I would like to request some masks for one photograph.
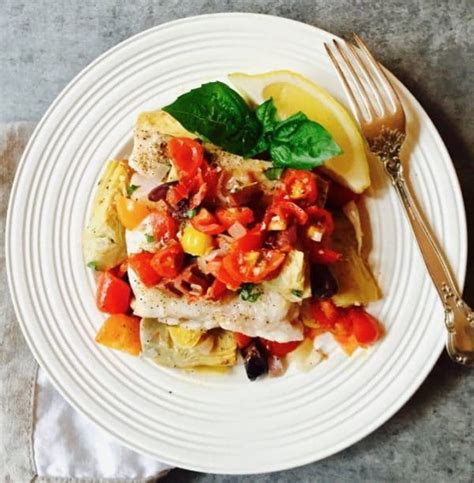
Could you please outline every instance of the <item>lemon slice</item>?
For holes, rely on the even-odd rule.
[[[366,189],[370,184],[369,170],[364,141],[357,125],[346,109],[324,89],[313,82],[296,73],[284,70],[255,75],[251,75],[240,73],[233,73],[229,75],[229,79],[248,101],[258,104],[271,97],[276,105],[280,118],[284,119],[299,111],[307,115],[309,119],[319,123],[329,131],[335,140],[343,150],[343,154],[326,161],[324,165],[329,175],[355,192],[360,193]]]

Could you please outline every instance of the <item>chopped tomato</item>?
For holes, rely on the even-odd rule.
[[[225,229],[217,220],[215,216],[206,209],[205,208],[201,208],[198,214],[191,219],[191,225],[197,230],[203,233],[210,235],[215,235],[223,232]]]
[[[217,186],[219,177],[219,173],[215,169],[211,167],[204,161],[201,167],[202,178],[202,182],[206,185],[206,197],[212,200],[216,197],[217,193]]]
[[[133,254],[128,257],[128,265],[132,268],[139,278],[144,285],[148,287],[152,287],[160,282],[161,278],[151,265],[151,261],[154,255],[148,252],[142,252],[140,253]]]
[[[351,308],[349,311],[349,317],[351,318],[353,327],[353,333],[357,341],[361,345],[369,345],[374,343],[380,336],[380,329],[378,321],[374,317],[369,314],[362,308]]]
[[[150,222],[153,228],[153,234],[156,241],[167,241],[171,239],[175,238],[178,230],[178,226],[175,220],[164,210],[163,210],[153,212],[150,216]]]
[[[238,289],[241,284],[239,280],[234,279],[228,272],[223,265],[221,261],[214,274],[216,278],[220,281],[229,289],[234,291]]]
[[[232,250],[240,251],[245,252],[258,249],[263,246],[263,233],[259,224],[252,229],[247,232],[244,236],[240,238],[232,244]]]
[[[302,341],[296,341],[282,342],[272,341],[262,338],[259,339],[270,354],[279,357],[283,357],[294,350],[300,345]]]
[[[129,309],[131,292],[130,286],[124,281],[109,272],[101,272],[98,277],[96,300],[98,309],[105,313],[116,314],[126,313]]]
[[[170,240],[166,246],[155,253],[151,261],[151,265],[158,275],[165,278],[174,278],[179,275],[184,259],[184,252],[180,243],[175,240]]]
[[[128,263],[126,259],[125,261],[118,265],[112,268],[110,271],[111,274],[119,278],[123,278],[127,272],[128,267]]]
[[[322,238],[326,238],[330,236],[334,230],[334,223],[333,218],[330,212],[322,208],[314,206],[310,206],[306,211],[308,215],[308,223],[309,227],[308,230],[312,227],[321,233]],[[307,235],[311,238],[310,234]],[[320,239],[315,241],[321,241]]]
[[[359,195],[355,193],[349,189],[336,182],[332,181],[331,180],[330,184],[327,197],[327,205],[332,208],[341,208],[349,202],[357,199]]]
[[[306,206],[312,205],[316,201],[318,192],[317,190],[316,177],[312,172],[308,171],[289,169],[287,169],[283,177],[284,189],[286,194],[291,201],[297,202],[305,205]]]
[[[176,168],[180,179],[184,176],[191,177],[195,175],[203,162],[204,158],[202,145],[194,139],[183,137],[175,137],[170,140],[168,144],[168,148],[170,156]]]
[[[239,349],[242,349],[248,346],[252,340],[252,338],[242,333],[236,332],[234,332],[234,338]]]
[[[283,222],[286,228],[291,221],[295,220],[297,224],[304,225],[308,222],[308,216],[304,210],[296,204],[290,201],[279,201],[268,208],[264,218],[264,223],[267,228],[270,226],[271,221],[277,217],[279,222]]]
[[[116,199],[116,207],[118,216],[121,223],[126,229],[132,230],[137,227],[150,212],[149,208],[145,203],[128,198],[125,196],[119,195]]]
[[[123,351],[135,356],[139,355],[141,349],[140,334],[140,318],[121,314],[112,315],[106,319],[97,334],[95,340],[99,343],[107,347]]]
[[[311,242],[306,245],[309,252],[310,258],[313,263],[323,264],[326,265],[334,263],[340,260],[342,256],[341,254],[331,249],[324,246],[320,243],[315,242]]]
[[[227,229],[237,222],[244,226],[248,225],[254,221],[254,213],[250,208],[246,207],[233,207],[229,208],[217,208],[216,213],[217,218],[222,225]]]
[[[224,257],[222,262],[225,269],[233,279],[248,283],[259,283],[272,276],[281,267],[287,255],[277,250],[265,249],[259,250],[251,250],[246,252],[238,250],[234,250],[229,254]]]
[[[226,284],[216,278],[208,289],[206,295],[206,297],[212,300],[217,300],[223,297],[227,290]]]
[[[339,310],[330,299],[326,299],[322,300],[318,299],[319,300],[313,300],[311,307],[311,312],[313,317],[315,321],[320,327],[328,330],[334,328],[336,323],[340,316]]]

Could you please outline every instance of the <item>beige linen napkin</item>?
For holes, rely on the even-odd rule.
[[[45,372],[38,368],[24,340],[15,316],[8,291],[5,266],[5,237],[7,205],[17,163],[34,127],[33,123],[17,123],[13,124],[0,124],[0,308],[2,320],[0,327],[0,387],[1,391],[0,424],[0,482],[24,483],[30,481],[42,482],[97,483],[153,481],[169,472],[169,466],[123,447],[96,427],[86,418],[72,409],[50,383]]]

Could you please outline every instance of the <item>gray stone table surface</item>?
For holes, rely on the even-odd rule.
[[[68,81],[97,56],[126,38],[149,27],[184,16],[222,11],[245,11],[278,15],[306,22],[342,36],[349,36],[354,30],[362,34],[384,64],[398,76],[420,101],[434,121],[448,147],[460,179],[467,211],[471,242],[474,238],[473,87],[474,34],[473,3],[468,0],[411,1],[325,0],[316,1],[274,0],[261,1],[231,0],[161,0],[78,0],[0,0],[0,122],[23,120],[39,120],[48,106]],[[173,471],[165,481],[254,482],[287,481],[473,481],[473,427],[474,375],[466,369],[455,367],[444,354],[426,381],[404,408],[374,433],[345,451],[319,462],[292,470],[266,475],[237,477],[199,474],[181,470]],[[465,292],[469,302],[474,305],[474,274],[469,269]]]

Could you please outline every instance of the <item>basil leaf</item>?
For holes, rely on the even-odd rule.
[[[271,98],[259,105],[255,112],[256,116],[262,127],[262,133],[255,146],[249,151],[245,152],[245,157],[248,158],[253,157],[264,152],[269,151],[271,135],[275,127],[278,123],[277,111],[272,98]]]
[[[94,261],[91,261],[87,263],[87,267],[93,269],[91,270],[97,271],[98,269],[98,262]]]
[[[270,152],[273,163],[275,167],[289,167],[297,169],[305,169],[309,170],[321,165],[327,160],[342,153],[341,149],[336,143],[326,129],[318,123],[311,121],[302,113],[297,113],[286,120],[278,124],[272,136],[270,146]]]
[[[180,96],[171,104],[162,109],[167,112],[177,120],[188,130],[197,134],[202,138],[207,139],[218,146],[232,153],[241,155],[249,151],[256,145],[261,133],[261,128],[255,113],[249,107],[244,100],[238,93],[222,82],[218,81],[207,83]]]
[[[279,121],[277,114],[277,111],[272,98],[270,98],[259,106],[258,106],[255,112],[258,120],[261,122],[263,134],[266,134],[272,132]]]
[[[238,293],[243,301],[254,302],[263,294],[262,288],[258,286],[251,283],[245,283],[238,289]]]
[[[276,180],[280,179],[284,169],[282,168],[271,168],[264,171],[264,175],[270,180]]]

